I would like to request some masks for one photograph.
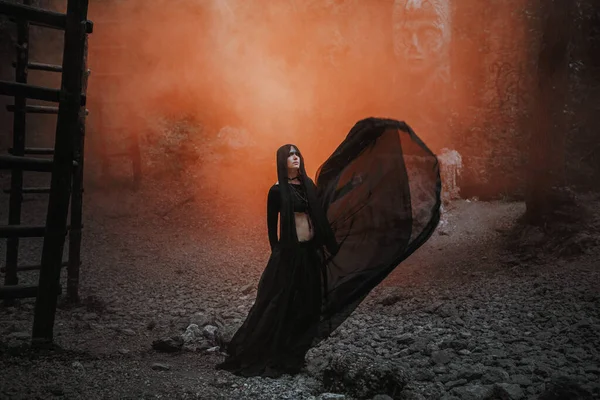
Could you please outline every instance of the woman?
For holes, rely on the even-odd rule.
[[[386,119],[369,118],[358,122],[337,149],[319,169],[316,186],[306,174],[303,156],[295,145],[283,145],[277,152],[277,169],[278,181],[269,191],[267,203],[267,224],[272,253],[259,282],[256,300],[245,321],[233,337],[227,348],[228,358],[217,367],[244,376],[278,376],[284,373],[298,373],[304,364],[304,357],[309,348],[328,336],[395,267],[429,238],[439,221],[440,194],[441,186],[437,159],[405,123]],[[277,217],[279,213],[279,233],[277,238]]]

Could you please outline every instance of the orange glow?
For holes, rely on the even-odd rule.
[[[440,93],[435,89],[421,93],[418,102],[409,91],[420,85],[409,62],[395,55],[392,40],[392,1],[296,1],[205,0],[201,1],[130,0],[126,2],[93,1],[90,6],[90,19],[95,22],[95,31],[90,37],[90,67],[92,71],[89,87],[90,129],[114,144],[122,143],[125,132],[107,129],[107,125],[122,127],[146,137],[155,130],[157,118],[166,117],[176,119],[191,115],[194,121],[206,128],[197,133],[209,142],[219,130],[227,126],[246,130],[255,144],[249,152],[239,151],[240,157],[230,154],[231,164],[215,163],[201,157],[187,168],[201,172],[195,185],[204,190],[228,190],[222,183],[234,184],[230,195],[253,204],[252,210],[263,209],[268,187],[276,180],[275,153],[280,144],[295,143],[303,151],[311,176],[345,136],[355,122],[369,116],[389,117],[407,121],[434,151],[452,144],[446,121],[436,121],[441,129],[433,129],[419,118],[419,107],[439,108]],[[112,92],[93,75],[98,71],[131,73]],[[110,45],[127,45],[126,54],[100,58],[99,48]],[[119,105],[99,113],[94,104],[119,100]],[[123,23],[113,26],[102,22],[120,19]],[[334,2],[336,7],[322,6]],[[264,158],[272,162],[257,163]]]

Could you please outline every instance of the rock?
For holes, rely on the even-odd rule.
[[[468,346],[468,342],[465,340],[445,340],[447,341],[443,341],[440,345],[440,349],[445,349],[449,348],[455,350],[459,350],[466,349]]]
[[[449,390],[455,387],[464,385],[465,384],[468,382],[466,379],[457,379],[459,380],[455,380],[449,381],[444,383],[445,388],[448,390]]]
[[[489,368],[483,375],[481,379],[483,383],[493,383],[508,382],[510,377],[508,373],[504,370],[500,368]]]
[[[412,334],[407,333],[401,335],[396,338],[397,343],[403,345],[409,345],[415,342],[415,339]]]
[[[539,396],[539,400],[591,400],[594,398],[591,393],[582,387],[579,383],[568,377],[556,377],[546,384],[546,390]]]
[[[167,371],[171,369],[171,368],[168,364],[160,363],[154,363],[150,366],[153,370],[162,371]]]
[[[205,350],[209,348],[215,344],[210,342],[206,338],[199,326],[195,324],[190,324],[186,329],[186,330],[181,336],[184,342],[183,347],[184,350],[194,352]]]
[[[135,336],[136,334],[137,333],[133,330],[128,328],[124,329],[123,328],[122,332],[130,336]]]
[[[193,342],[203,338],[202,333],[199,326],[196,324],[190,324],[186,329],[186,330],[181,336],[185,344]]]
[[[244,285],[240,290],[241,293],[245,295],[247,295],[253,292],[254,288],[254,284],[253,283],[249,283],[251,284]]]
[[[511,382],[520,385],[524,386],[528,386],[532,384],[533,383],[530,378],[526,376],[521,374],[516,374],[518,375],[513,375],[511,378]]]
[[[454,395],[458,397],[462,400],[486,400],[493,395],[493,385],[484,385],[472,384],[474,385],[456,387],[450,390],[450,394]]]
[[[378,394],[395,393],[399,393],[408,382],[408,374],[403,370],[389,360],[352,352],[347,352],[342,354],[334,354],[330,359],[329,363],[323,372],[322,376],[323,386],[328,390],[334,392],[343,392],[353,397],[362,398],[369,398]]]
[[[385,306],[391,306],[404,299],[404,296],[403,296],[399,294],[390,294],[378,300],[378,304]]]
[[[218,330],[217,326],[207,325],[203,328],[202,333],[202,335],[212,343],[216,343],[216,335]]]
[[[346,399],[346,396],[342,394],[332,393],[323,393],[316,399],[321,400],[342,400]]]
[[[212,325],[221,328],[226,325],[221,317],[215,312],[206,313],[204,312],[196,312],[190,319],[190,324],[195,324],[202,328],[207,325]]]
[[[219,329],[218,334],[215,335],[215,339],[216,343],[215,344],[223,348],[230,342],[237,330],[241,324],[241,321],[237,322],[239,323],[227,325]]]
[[[14,333],[10,333],[5,337],[8,339],[26,340],[31,339],[31,334],[28,332],[12,332]]]
[[[412,378],[415,380],[420,381],[430,381],[434,379],[436,375],[436,373],[431,369],[423,369],[414,373]]]
[[[438,365],[441,365],[446,364],[450,362],[452,358],[452,354],[446,350],[442,350],[440,351],[436,351],[432,352],[431,357],[434,363]]]
[[[460,370],[457,374],[459,378],[468,380],[469,381],[477,379],[480,379],[483,375],[485,371],[484,367],[481,365],[474,365]]]
[[[55,396],[63,396],[65,393],[63,388],[57,384],[53,384],[46,386],[46,390]]]
[[[377,394],[379,395],[375,395],[371,400],[393,400],[393,398],[385,394]]]
[[[79,372],[85,372],[85,369],[82,363],[78,361],[76,361],[71,364],[72,368],[73,368]]]
[[[95,313],[87,313],[83,315],[81,319],[84,321],[98,320],[98,315]]]
[[[525,395],[523,390],[520,386],[516,384],[502,383],[498,383],[494,385],[494,395],[498,397],[503,400],[518,400],[522,399]]]
[[[161,352],[176,352],[181,350],[184,344],[184,342],[181,336],[172,336],[174,337],[164,338],[153,341],[152,346],[154,350]]]

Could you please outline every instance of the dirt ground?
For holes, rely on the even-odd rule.
[[[217,312],[226,320],[243,316],[253,298],[240,291],[246,285],[255,285],[269,256],[264,215],[241,219],[238,214],[211,211],[209,199],[179,186],[146,185],[138,191],[91,191],[86,193],[81,278],[81,306],[59,308],[55,326],[55,340],[61,351],[32,351],[27,346],[33,319],[34,299],[24,299],[12,307],[0,307],[0,399],[138,399],[145,398],[262,399],[353,398],[342,394],[327,394],[315,369],[295,377],[242,379],[213,368],[222,358],[218,351],[161,353],[151,349],[154,339],[183,332],[197,311]],[[471,388],[484,383],[485,376],[465,377],[458,362],[437,362],[438,349],[402,352],[430,327],[432,337],[460,332],[473,345],[457,352],[476,361],[465,359],[464,364],[507,369],[506,377],[495,382],[520,390],[513,398],[537,398],[557,373],[578,379],[589,392],[600,396],[599,377],[600,290],[599,285],[597,231],[591,231],[592,240],[583,253],[569,258],[557,258],[536,252],[524,257],[507,248],[506,241],[518,217],[524,213],[524,204],[516,202],[484,202],[461,200],[448,206],[444,222],[431,239],[387,278],[356,311],[339,332],[309,355],[315,362],[344,347],[345,340],[379,326],[394,338],[372,347],[365,345],[360,349],[398,360],[414,371],[412,394],[405,392],[405,398],[474,399]],[[508,334],[518,338],[532,335],[547,343],[552,340],[571,346],[555,356],[556,345],[532,344],[535,352],[545,356],[547,371],[523,376],[522,354],[509,352],[502,360],[486,363],[487,355],[501,347],[512,350]],[[47,199],[41,195],[30,195],[24,205],[25,223],[43,223]],[[40,262],[41,239],[23,239],[20,256],[23,263]],[[531,329],[524,320],[537,313],[555,316]],[[566,332],[580,323],[592,333],[571,338]],[[36,282],[37,272],[20,273],[21,283]],[[0,206],[0,219],[7,220],[7,195]],[[600,204],[596,198],[586,197],[586,203],[594,208]],[[409,334],[416,337],[403,344],[399,337]],[[185,204],[176,204],[195,195]]]

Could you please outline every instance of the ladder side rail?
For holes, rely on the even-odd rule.
[[[29,48],[29,23],[25,20],[19,20],[17,24],[16,69],[16,73],[15,80],[19,83],[26,84],[28,76]],[[18,95],[14,97],[15,110],[13,117],[13,142],[12,147],[14,156],[25,156],[26,130],[26,97],[22,95]],[[9,208],[8,225],[21,225],[21,219],[22,209],[23,169],[14,167],[11,171],[11,176],[9,200]],[[17,269],[19,252],[19,237],[8,237],[6,241],[6,271],[4,285],[18,285]],[[25,0],[28,4],[30,0]]]
[[[67,301],[74,303],[79,302],[79,275],[81,264],[82,217],[83,205],[84,158],[86,123],[86,114],[84,108],[79,111],[78,126],[78,134],[74,142],[74,154],[75,160],[78,164],[74,171],[71,202],[71,215],[69,237],[69,249],[67,273]],[[88,41],[86,36],[84,43],[84,51],[82,88],[81,92],[86,94],[89,74],[87,71],[87,59]]]
[[[73,174],[72,168],[74,143],[79,133],[79,117],[81,110],[81,98],[84,70],[88,0],[69,0],[67,5],[66,24],[63,54],[63,70],[61,86],[62,95],[57,122],[54,150],[54,158],[46,224],[46,230],[42,252],[41,267],[39,276],[38,293],[35,305],[32,335],[33,343],[37,345],[51,344],[53,340],[55,315],[58,298],[58,289],[60,282],[60,273],[66,233]]]

